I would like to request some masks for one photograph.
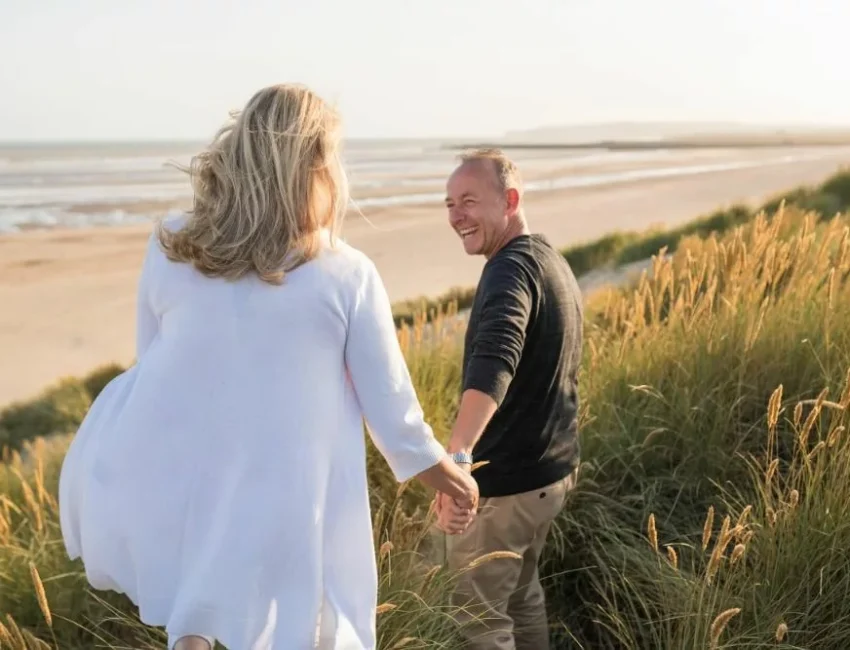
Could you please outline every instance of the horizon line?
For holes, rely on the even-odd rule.
[[[763,136],[768,129],[770,134],[800,135],[812,133],[850,132],[850,122],[829,124],[802,122],[798,123],[756,122],[725,120],[623,120],[551,124],[503,131],[500,135],[488,134],[405,136],[344,136],[343,141],[352,143],[367,142],[405,143],[438,142],[445,144],[454,143],[512,141],[523,135],[536,136],[548,131],[592,129],[628,126],[639,127],[703,127],[736,126],[736,136],[746,135],[740,128],[751,129]],[[51,146],[132,145],[196,145],[209,142],[211,137],[107,137],[88,138],[68,137],[17,139],[0,139],[0,147]],[[729,133],[710,131],[696,131],[688,134],[671,134],[667,137],[710,136],[733,135]],[[606,140],[629,140],[636,136],[614,136]],[[664,139],[656,134],[648,137]]]

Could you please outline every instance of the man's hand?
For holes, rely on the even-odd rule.
[[[437,516],[436,527],[447,534],[456,535],[465,532],[474,519],[478,509],[478,494],[477,483],[471,475],[472,465],[465,463],[458,463],[457,467],[468,476],[474,489],[465,500],[456,499],[438,491],[435,496],[434,503],[434,509]]]
[[[455,535],[465,532],[474,519],[477,509],[477,503],[459,503],[450,497],[441,493],[437,493],[435,497],[435,511],[437,515],[437,527],[444,532],[448,534]]]

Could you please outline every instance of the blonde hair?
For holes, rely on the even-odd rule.
[[[459,157],[461,164],[472,163],[489,163],[495,172],[498,183],[498,190],[503,191],[510,189],[516,189],[521,198],[523,193],[523,183],[518,167],[507,155],[503,150],[496,148],[482,148],[461,154]]]
[[[321,244],[321,230],[328,227],[335,236],[349,204],[348,186],[340,156],[340,120],[338,114],[320,97],[302,85],[284,84],[260,89],[233,119],[219,130],[209,147],[193,159],[186,171],[190,176],[194,193],[193,206],[185,227],[171,232],[160,226],[158,237],[170,260],[190,263],[207,276],[237,279],[253,271],[265,282],[279,284],[287,273],[315,257]]]

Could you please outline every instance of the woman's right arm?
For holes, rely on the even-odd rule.
[[[364,260],[361,274],[349,313],[349,326],[345,352],[345,361],[373,442],[387,461],[399,483],[416,477],[429,486],[472,508],[477,505],[478,493],[477,484],[469,474],[452,462],[443,446],[436,439],[431,428],[426,422],[399,344],[388,295],[376,268],[370,260]]]

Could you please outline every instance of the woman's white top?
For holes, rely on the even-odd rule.
[[[368,494],[363,415],[370,435],[400,482],[436,464],[446,453],[425,422],[397,338],[387,294],[374,264],[359,251],[324,234],[321,255],[290,273],[280,287],[250,277],[234,282],[206,277],[189,265],[169,261],[151,237],[139,283],[137,363],[110,383],[94,403],[66,455],[60,481],[61,526],[69,556],[82,559],[92,586],[124,592],[139,606],[142,622],[167,628],[170,644],[187,633],[214,637],[231,650],[374,649],[377,576]]]

